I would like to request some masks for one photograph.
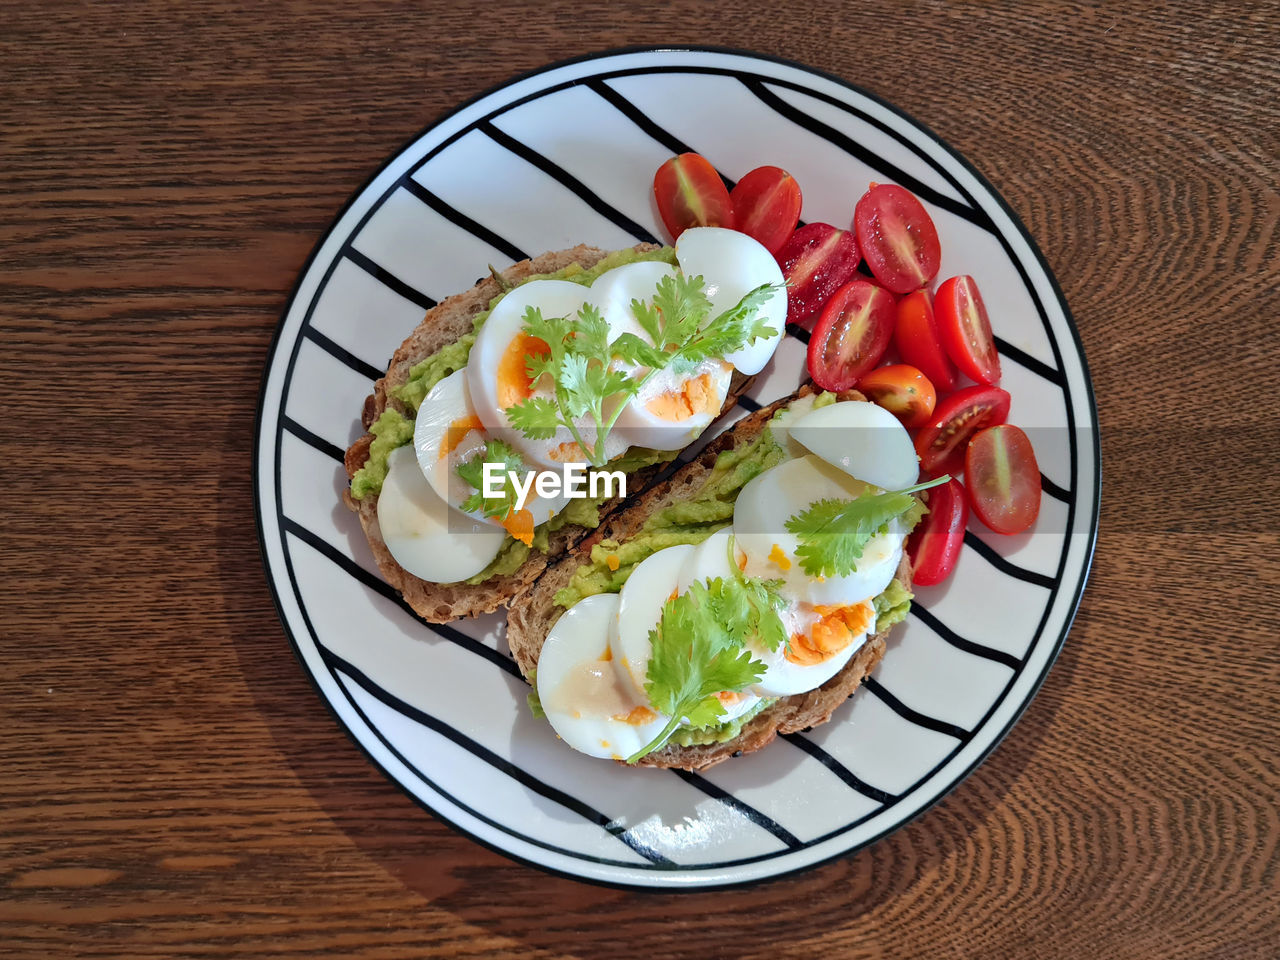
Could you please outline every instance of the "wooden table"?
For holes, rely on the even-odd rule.
[[[11,503],[3,520],[0,956],[482,956],[1273,957],[1280,953],[1277,499],[1273,404],[1277,389],[1280,45],[1274,4],[1168,9],[1052,3],[1019,6],[911,4],[880,14],[824,5],[804,14],[764,3],[605,12],[553,1],[510,10],[461,4],[280,4],[249,11],[218,0],[191,4],[8,4],[0,17],[0,300],[4,470]],[[306,254],[346,198],[406,137],[464,98],[544,62],[623,44],[716,42],[781,55],[833,71],[894,102],[935,129],[992,180],[1028,226],[1066,290],[1093,369],[1103,429],[1104,501],[1095,568],[1071,637],[1037,700],[997,752],[939,806],[869,849],[798,876],[748,889],[683,896],[632,894],[553,878],[484,850],[427,815],[372,767],[329,717],[290,653],[259,563],[249,469],[256,393],[271,333]]]

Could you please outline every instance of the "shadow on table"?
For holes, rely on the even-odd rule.
[[[556,877],[513,862],[459,834],[431,816],[371,765],[335,724],[289,649],[271,605],[256,541],[251,486],[238,463],[227,464],[217,534],[220,594],[228,623],[240,625],[233,639],[243,676],[284,760],[332,822],[363,854],[437,909],[446,909],[466,925],[535,948],[571,947],[581,956],[642,954],[699,943],[714,956],[728,939],[740,944],[797,943],[852,924],[896,900],[942,895],[947,886],[964,882],[966,867],[960,862],[969,835],[985,826],[1040,747],[1057,711],[1057,697],[1040,696],[1011,735],[970,778],[931,810],[866,849],[790,877],[735,889],[689,893],[655,893],[612,889]],[[1068,686],[1081,663],[1078,645],[1068,643],[1051,675],[1051,688]],[[228,449],[245,449],[238,434]]]

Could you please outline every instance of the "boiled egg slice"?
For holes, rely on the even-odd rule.
[[[581,600],[558,619],[547,636],[539,656],[536,677],[538,698],[555,732],[574,749],[594,757],[624,759],[644,748],[662,729],[670,718],[653,711],[616,672],[613,635],[620,603],[617,594],[597,594]]]
[[[738,575],[739,571],[730,565],[729,552],[733,533],[731,525],[716,532],[695,547],[681,568],[677,580],[677,588],[680,593],[685,592],[694,581],[706,583],[714,579],[729,579]]]
[[[659,550],[638,564],[628,578],[619,595],[617,660],[620,673],[626,678],[637,696],[645,696],[645,684],[648,664],[652,651],[649,633],[659,622],[663,605],[677,592],[678,580],[682,566],[695,549],[689,545],[678,545]]]
[[[530,440],[511,426],[507,410],[532,396],[554,397],[554,385],[545,377],[534,383],[527,375],[527,357],[548,352],[546,343],[524,332],[526,310],[538,309],[544,317],[563,317],[577,314],[587,299],[588,287],[564,280],[533,280],[513,288],[495,305],[478,334],[465,367],[468,390],[476,412],[488,432],[506,441],[522,453],[531,465],[555,468],[566,462],[583,463],[587,458],[568,429],[561,427],[550,439]],[[574,423],[587,444],[595,443],[595,430],[588,416]],[[612,436],[606,439],[606,457],[611,458],[626,450],[626,441]]]
[[[412,575],[431,582],[450,583],[464,580],[482,571],[497,555],[507,535],[503,529],[475,519],[452,507],[436,493],[420,468],[412,448],[404,445],[392,451],[388,460],[388,471],[376,504],[378,524],[382,540],[397,563]]]
[[[854,571],[847,576],[815,577],[806,574],[796,554],[798,537],[786,530],[786,521],[818,501],[829,499],[851,500],[872,488],[812,455],[784,461],[747,482],[736,500],[733,525],[736,546],[747,556],[746,575],[763,579],[783,579],[786,598],[816,604],[848,604],[874,597],[890,583],[901,558],[905,534],[897,520],[890,522],[888,531],[870,538]]]
[[[679,545],[660,550],[639,564],[631,574],[621,592],[618,619],[617,663],[620,674],[630,681],[633,692],[648,699],[644,689],[652,647],[649,634],[658,625],[664,604],[680,591],[679,585],[687,566],[691,564],[699,570],[688,582],[724,576],[727,566],[727,531],[723,531],[716,543],[706,547],[712,538],[697,546]],[[719,695],[723,710],[720,722],[727,722],[737,718],[752,708],[759,698],[748,691],[726,691]],[[719,553],[725,556],[725,564],[718,564],[715,558]]]
[[[619,415],[614,430],[627,444],[661,450],[683,449],[720,413],[731,381],[732,366],[728,361],[708,360],[679,375],[669,370],[659,372],[633,397]],[[610,325],[610,340],[629,332],[651,344],[652,339],[636,320],[632,305],[634,301],[652,303],[660,280],[676,274],[674,268],[662,262],[639,262],[610,269],[592,284],[590,298]],[[644,378],[648,368],[627,366],[618,361],[634,378]]]
[[[627,444],[662,450],[681,450],[694,440],[721,412],[731,381],[733,368],[727,361],[708,359],[696,365],[693,370],[678,374],[669,368],[656,373],[630,401],[618,417],[615,432],[626,440]]]
[[[651,304],[661,279],[676,275],[675,267],[660,261],[641,261],[619,266],[604,272],[591,285],[588,300],[596,306],[610,327],[610,341],[628,331],[647,342],[652,341],[635,318],[631,305],[634,300]]]
[[[419,465],[435,492],[459,511],[466,499],[477,491],[457,474],[457,467],[485,453],[489,434],[485,429],[470,399],[465,369],[444,378],[433,387],[420,406],[416,417],[413,444]],[[566,506],[570,498],[563,494],[552,497],[541,497],[531,487],[522,509],[530,510],[533,525],[544,523]],[[482,511],[473,511],[468,514],[485,522],[501,525],[504,517],[486,517]]]
[[[783,612],[783,622],[791,642],[772,651],[756,641],[747,643],[753,655],[765,663],[766,671],[752,689],[758,696],[787,696],[816,689],[839,672],[862,646],[875,627],[875,611],[870,599],[857,604],[831,607],[806,604],[792,604]]]
[[[813,410],[791,422],[787,427],[790,438],[812,453],[854,478],[885,490],[902,490],[916,483],[919,473],[919,464],[911,438],[899,420],[883,407],[867,401],[842,401]]]
[[[775,284],[779,287],[758,312],[776,332],[773,336],[760,339],[726,356],[725,360],[745,375],[758,374],[771,358],[783,336],[787,309],[787,299],[782,272],[773,255],[755,239],[737,231],[716,227],[693,227],[682,232],[676,243],[676,258],[682,272],[687,276],[702,275],[712,306],[712,316],[735,307],[748,292],[764,284]]]

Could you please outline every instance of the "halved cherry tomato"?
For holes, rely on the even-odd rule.
[[[815,383],[825,390],[838,391],[850,389],[879,362],[888,346],[894,328],[895,306],[893,295],[870,281],[857,279],[840,288],[828,300],[816,325],[808,345],[807,359],[809,372]]]
[[[952,478],[948,483],[929,489],[925,494],[928,512],[911,534],[907,542],[906,549],[912,563],[912,582],[918,585],[935,585],[946,579],[951,573],[962,550],[964,533],[969,511],[963,486]]]
[[[966,445],[973,434],[984,428],[1004,423],[1008,415],[1011,397],[1008,392],[996,387],[974,386],[959,391],[939,403],[931,420],[916,436],[915,449],[920,458],[922,472],[931,475],[959,471]]]
[[[734,216],[736,229],[754,238],[772,253],[776,253],[796,227],[802,207],[802,195],[799,185],[789,173],[777,166],[762,166],[752,170],[742,177],[729,194]]]
[[[907,429],[913,429],[927,422],[933,412],[936,401],[936,393],[933,384],[915,367],[905,364],[896,364],[875,369],[863,377],[857,384],[857,389],[871,400],[893,413]]]
[[[899,353],[904,361],[918,368],[932,383],[939,392],[946,393],[956,388],[958,374],[942,347],[939,338],[929,290],[918,290],[901,299],[898,304],[895,340]]]
[[[994,385],[999,383],[1001,374],[999,357],[985,306],[973,278],[967,275],[950,278],[940,285],[935,296],[935,312],[939,336],[946,351],[962,372],[981,384]]]
[[[673,239],[677,239],[684,229],[695,226],[715,226],[732,228],[734,224],[733,210],[728,191],[719,175],[705,158],[695,153],[684,153],[670,159],[659,167],[654,177],[654,192],[660,216]]]
[[[930,216],[918,199],[909,191],[897,185],[873,183],[856,205],[853,224],[861,251],[877,280],[890,291],[901,294],[923,287],[931,281],[939,269],[941,253],[936,228]]]
[[[984,524],[1000,534],[1016,534],[1029,528],[1037,519],[1042,495],[1041,476],[1031,443],[1024,431],[1009,423],[980,430],[969,442],[965,455],[965,478],[973,510]]]
[[[857,241],[852,232],[840,230],[826,223],[817,222],[808,224],[794,232],[775,255],[788,284],[788,322],[800,324],[812,317],[832,294],[854,276],[860,258]]]

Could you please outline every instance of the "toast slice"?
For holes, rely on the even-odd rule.
[[[610,516],[593,532],[576,544],[535,582],[523,589],[510,603],[507,625],[507,641],[517,664],[527,680],[536,666],[545,637],[564,610],[553,602],[556,592],[567,585],[580,565],[590,562],[591,547],[605,538],[623,543],[638,534],[647,518],[675,502],[687,500],[701,488],[720,453],[740,443],[748,443],[764,430],[775,413],[793,401],[815,391],[807,385],[792,395],[749,415],[709,443],[699,456]],[[839,673],[816,690],[781,698],[747,721],[736,738],[722,742],[689,746],[670,743],[640,759],[636,765],[701,770],[738,755],[760,749],[775,739],[778,734],[805,730],[829,720],[834,710],[851,695],[884,656],[888,629],[870,637]],[[911,566],[905,553],[895,577],[907,587],[911,581]],[[851,390],[838,395],[839,400],[864,400],[860,393]]]
[[[553,561],[591,531],[571,524],[551,533],[547,554],[535,550],[514,573],[494,577],[474,585],[465,583],[441,584],[421,580],[406,571],[394,560],[381,535],[377,517],[377,494],[354,500],[348,487],[342,496],[347,506],[357,514],[383,577],[425,621],[440,623],[496,611],[516,593],[532,584]],[[409,417],[413,413],[391,393],[408,379],[411,367],[472,331],[474,317],[485,310],[504,287],[492,276],[479,280],[474,287],[440,302],[429,311],[392,357],[386,375],[375,382],[373,394],[366,398],[360,420],[367,431],[346,450],[344,464],[349,481],[368,459],[373,436],[367,430],[390,407]],[[533,276],[552,273],[574,264],[589,270],[610,252],[580,244],[570,249],[548,253],[515,264],[500,273],[503,283],[511,287]],[[731,409],[753,379],[735,372],[721,414]],[[665,466],[659,463],[630,475],[628,485],[632,490],[641,489]],[[638,252],[660,249],[654,244],[638,244],[634,249]],[[601,506],[602,515],[617,507],[617,500]]]

